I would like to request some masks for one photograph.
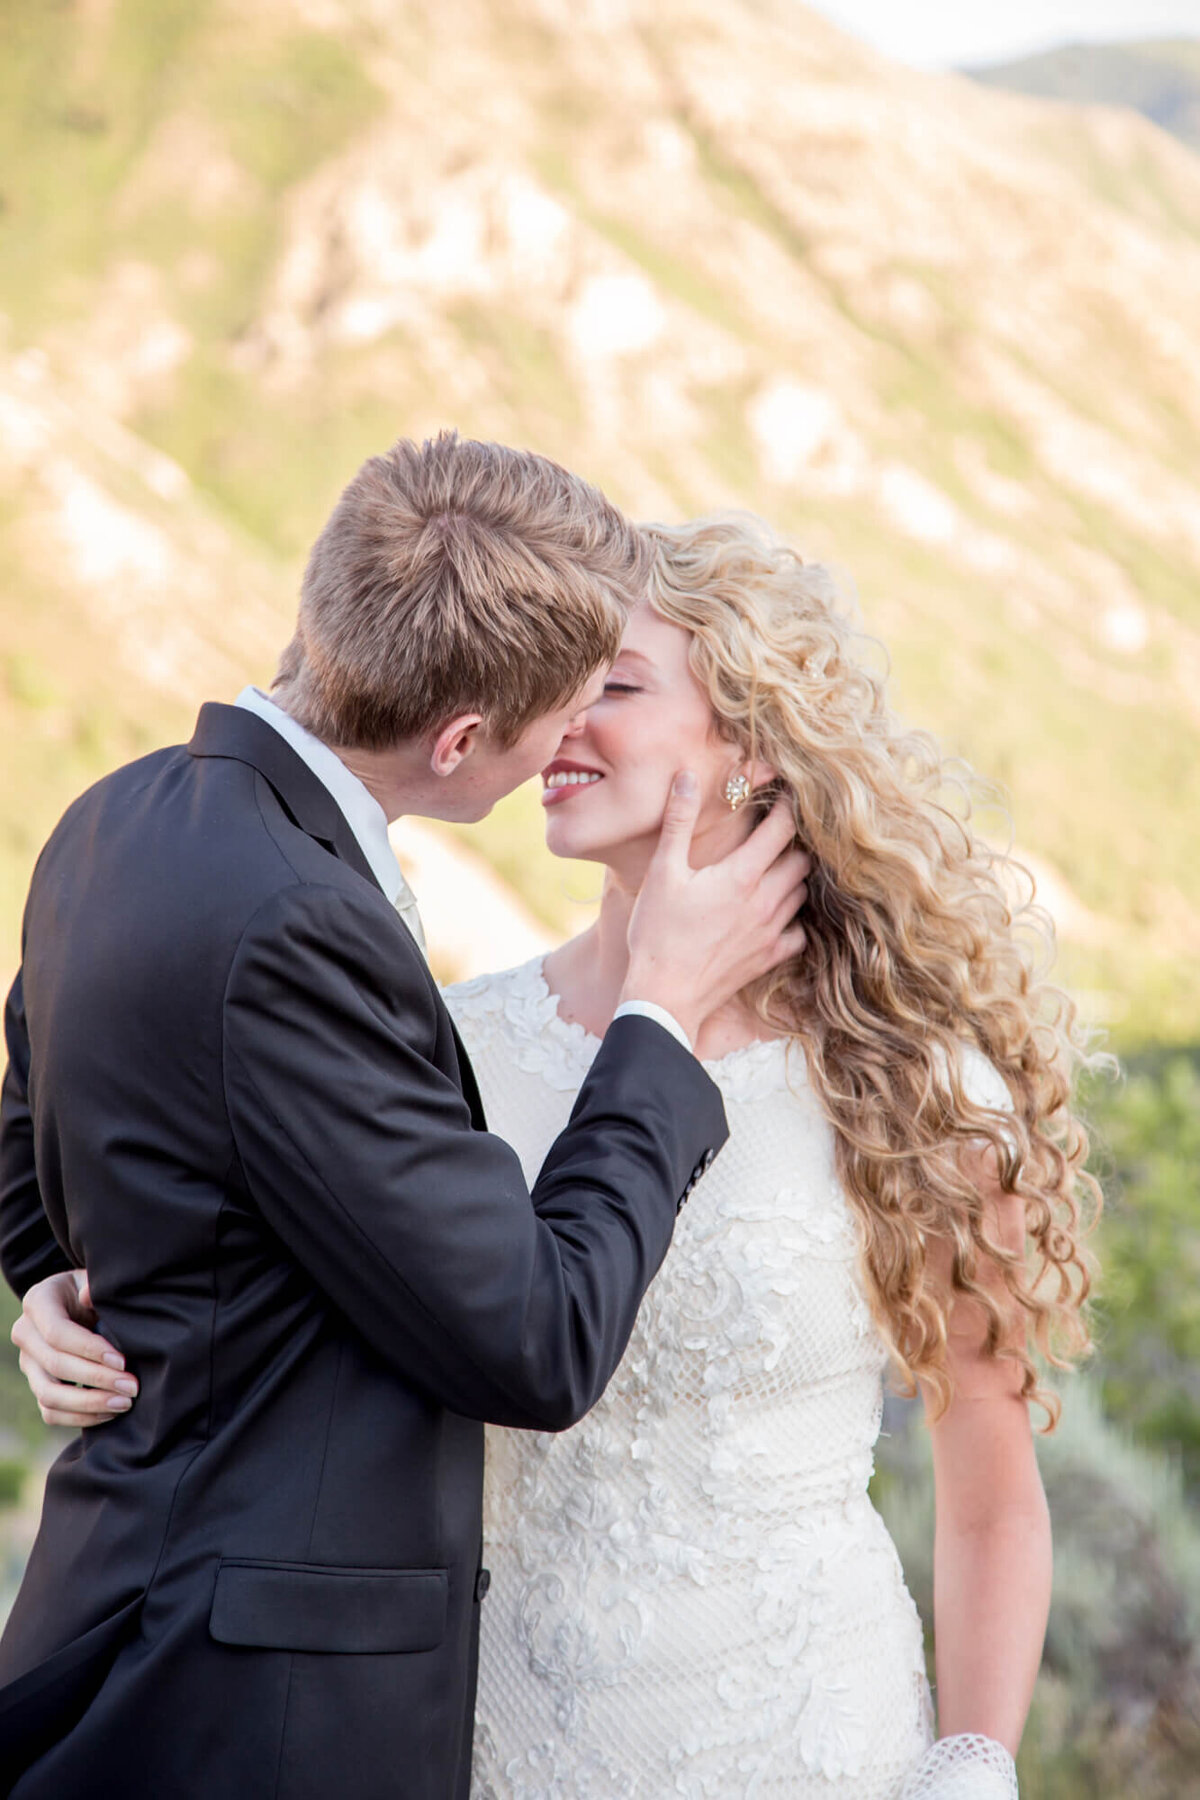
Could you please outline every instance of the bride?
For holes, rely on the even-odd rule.
[[[769,798],[786,793],[812,860],[803,957],[706,1025],[698,1050],[724,1094],[731,1142],[691,1196],[618,1373],[591,1415],[562,1436],[489,1430],[484,1522],[492,1583],[482,1629],[474,1791],[480,1800],[886,1796],[923,1793],[960,1797],[1015,1793],[1012,1764],[1037,1672],[1050,1594],[1050,1528],[1033,1450],[1027,1403],[1043,1399],[1031,1353],[1082,1344],[1076,1197],[1084,1139],[1067,1115],[1071,1009],[1038,982],[1005,898],[1001,864],[950,810],[944,767],[931,741],[899,730],[876,677],[858,662],[825,578],[743,519],[653,529],[658,560],[649,603],[633,615],[603,696],[544,775],[547,843],[554,854],[601,863],[608,870],[597,924],[543,960],[457,986],[447,996],[477,1071],[490,1119],[534,1172],[565,1121],[621,991],[628,923],[675,768],[695,768],[705,797],[692,862],[723,856]],[[890,1540],[867,1495],[888,1360],[926,1396],[937,1486],[936,1655],[941,1744],[934,1752],[921,1629]]]
[[[721,857],[779,793],[793,805],[798,837],[812,856],[804,955],[706,1023],[698,1050],[724,1095],[731,1136],[723,1156],[695,1187],[610,1389],[582,1423],[557,1436],[489,1428],[484,1527],[493,1583],[482,1616],[474,1788],[475,1800],[917,1800],[988,1800],[1017,1794],[1014,1762],[1040,1658],[1050,1593],[1050,1527],[1034,1453],[1029,1404],[1056,1405],[1040,1385],[1035,1353],[1057,1362],[1086,1346],[1079,1202],[1094,1191],[1081,1166],[1087,1142],[1069,1112],[1073,1009],[1040,978],[1038,915],[1011,913],[1004,857],[984,847],[953,802],[956,783],[930,739],[900,729],[836,605],[828,579],[744,518],[650,528],[657,560],[649,601],[634,613],[602,697],[544,773],[547,842],[554,854],[601,863],[607,872],[598,922],[545,959],[452,987],[446,996],[471,1055],[492,1127],[514,1143],[531,1178],[567,1117],[622,989],[628,924],[675,769],[696,770],[704,797],[691,860]],[[935,1608],[937,1743],[920,1627],[893,1545],[867,1494],[888,1365],[926,1402],[936,1483]]]

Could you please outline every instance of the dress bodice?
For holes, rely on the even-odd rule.
[[[704,1495],[712,1506],[711,1529],[728,1529],[722,1469],[735,1467],[738,1490],[757,1489],[759,1504],[793,1514],[808,1505],[840,1503],[864,1492],[870,1476],[886,1354],[857,1278],[857,1232],[834,1165],[833,1133],[808,1084],[803,1055],[784,1040],[766,1040],[705,1065],[722,1092],[732,1125],[729,1143],[682,1210],[669,1256],[645,1299],[618,1376],[589,1418],[592,1426],[626,1433],[638,1446],[650,1489],[662,1423],[684,1411],[688,1420],[687,1477],[697,1504]],[[451,990],[450,1002],[476,1068],[491,1122],[516,1147],[531,1182],[568,1113],[599,1045],[581,1026],[562,1020],[537,961]],[[677,1455],[681,1447],[677,1422],[669,1431]]]
[[[476,1794],[498,1800],[677,1795],[886,1795],[929,1735],[919,1627],[890,1542],[866,1495],[880,1419],[886,1352],[859,1279],[856,1223],[836,1170],[833,1132],[808,1082],[803,1053],[782,1039],[755,1043],[706,1066],[725,1098],[731,1139],[683,1208],[667,1258],[644,1300],[625,1356],[606,1393],[580,1425],[560,1436],[489,1429],[485,1509],[486,1552],[495,1577],[483,1624]],[[446,996],[473,1061],[491,1126],[513,1143],[532,1183],[596,1054],[599,1040],[561,1017],[538,962],[452,987]],[[865,1683],[862,1673],[882,1651],[892,1670]],[[890,1712],[889,1741],[880,1747],[880,1719]]]

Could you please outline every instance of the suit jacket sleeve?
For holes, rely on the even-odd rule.
[[[22,974],[18,973],[5,1008],[5,1037],[8,1059],[0,1101],[0,1265],[7,1281],[21,1298],[35,1282],[72,1266],[54,1236],[42,1204],[35,1163],[33,1125],[29,1100],[30,1048],[25,1016]]]
[[[226,1097],[246,1185],[274,1230],[357,1329],[398,1372],[452,1410],[498,1423],[557,1430],[579,1419],[598,1398],[623,1353],[640,1301],[668,1246],[681,1193],[727,1136],[721,1100],[697,1061],[656,1024],[636,1017],[616,1021],[530,1196],[515,1152],[499,1138],[473,1129],[462,1093],[431,1061],[440,1004],[405,946],[390,955],[374,899],[310,886],[287,890],[266,904],[244,937],[230,975],[225,1004]]]

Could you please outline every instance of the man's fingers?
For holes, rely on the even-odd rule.
[[[663,820],[656,855],[677,864],[686,865],[692,838],[700,807],[699,782],[692,771],[680,770],[675,775]]]
[[[807,897],[806,879],[811,870],[811,859],[807,853],[792,849],[780,856],[762,878],[759,888],[760,896],[769,915],[790,900],[792,912],[798,911]]]
[[[802,925],[796,924],[789,927],[781,936],[777,945],[777,954],[771,965],[773,967],[788,961],[802,953],[807,945],[807,933]]]
[[[751,963],[747,965],[745,980],[750,981],[767,974],[773,969],[783,966],[802,954],[807,944],[807,935],[803,927],[798,925],[787,925],[785,929],[783,921],[791,915],[781,915],[779,932]]]
[[[757,883],[776,860],[795,841],[796,825],[791,803],[784,798],[776,801],[767,815],[755,828],[743,844],[728,857],[727,861],[749,884]]]

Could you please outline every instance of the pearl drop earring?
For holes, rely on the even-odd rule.
[[[745,773],[739,773],[730,777],[722,791],[731,811],[736,812],[751,795],[751,785]]]

